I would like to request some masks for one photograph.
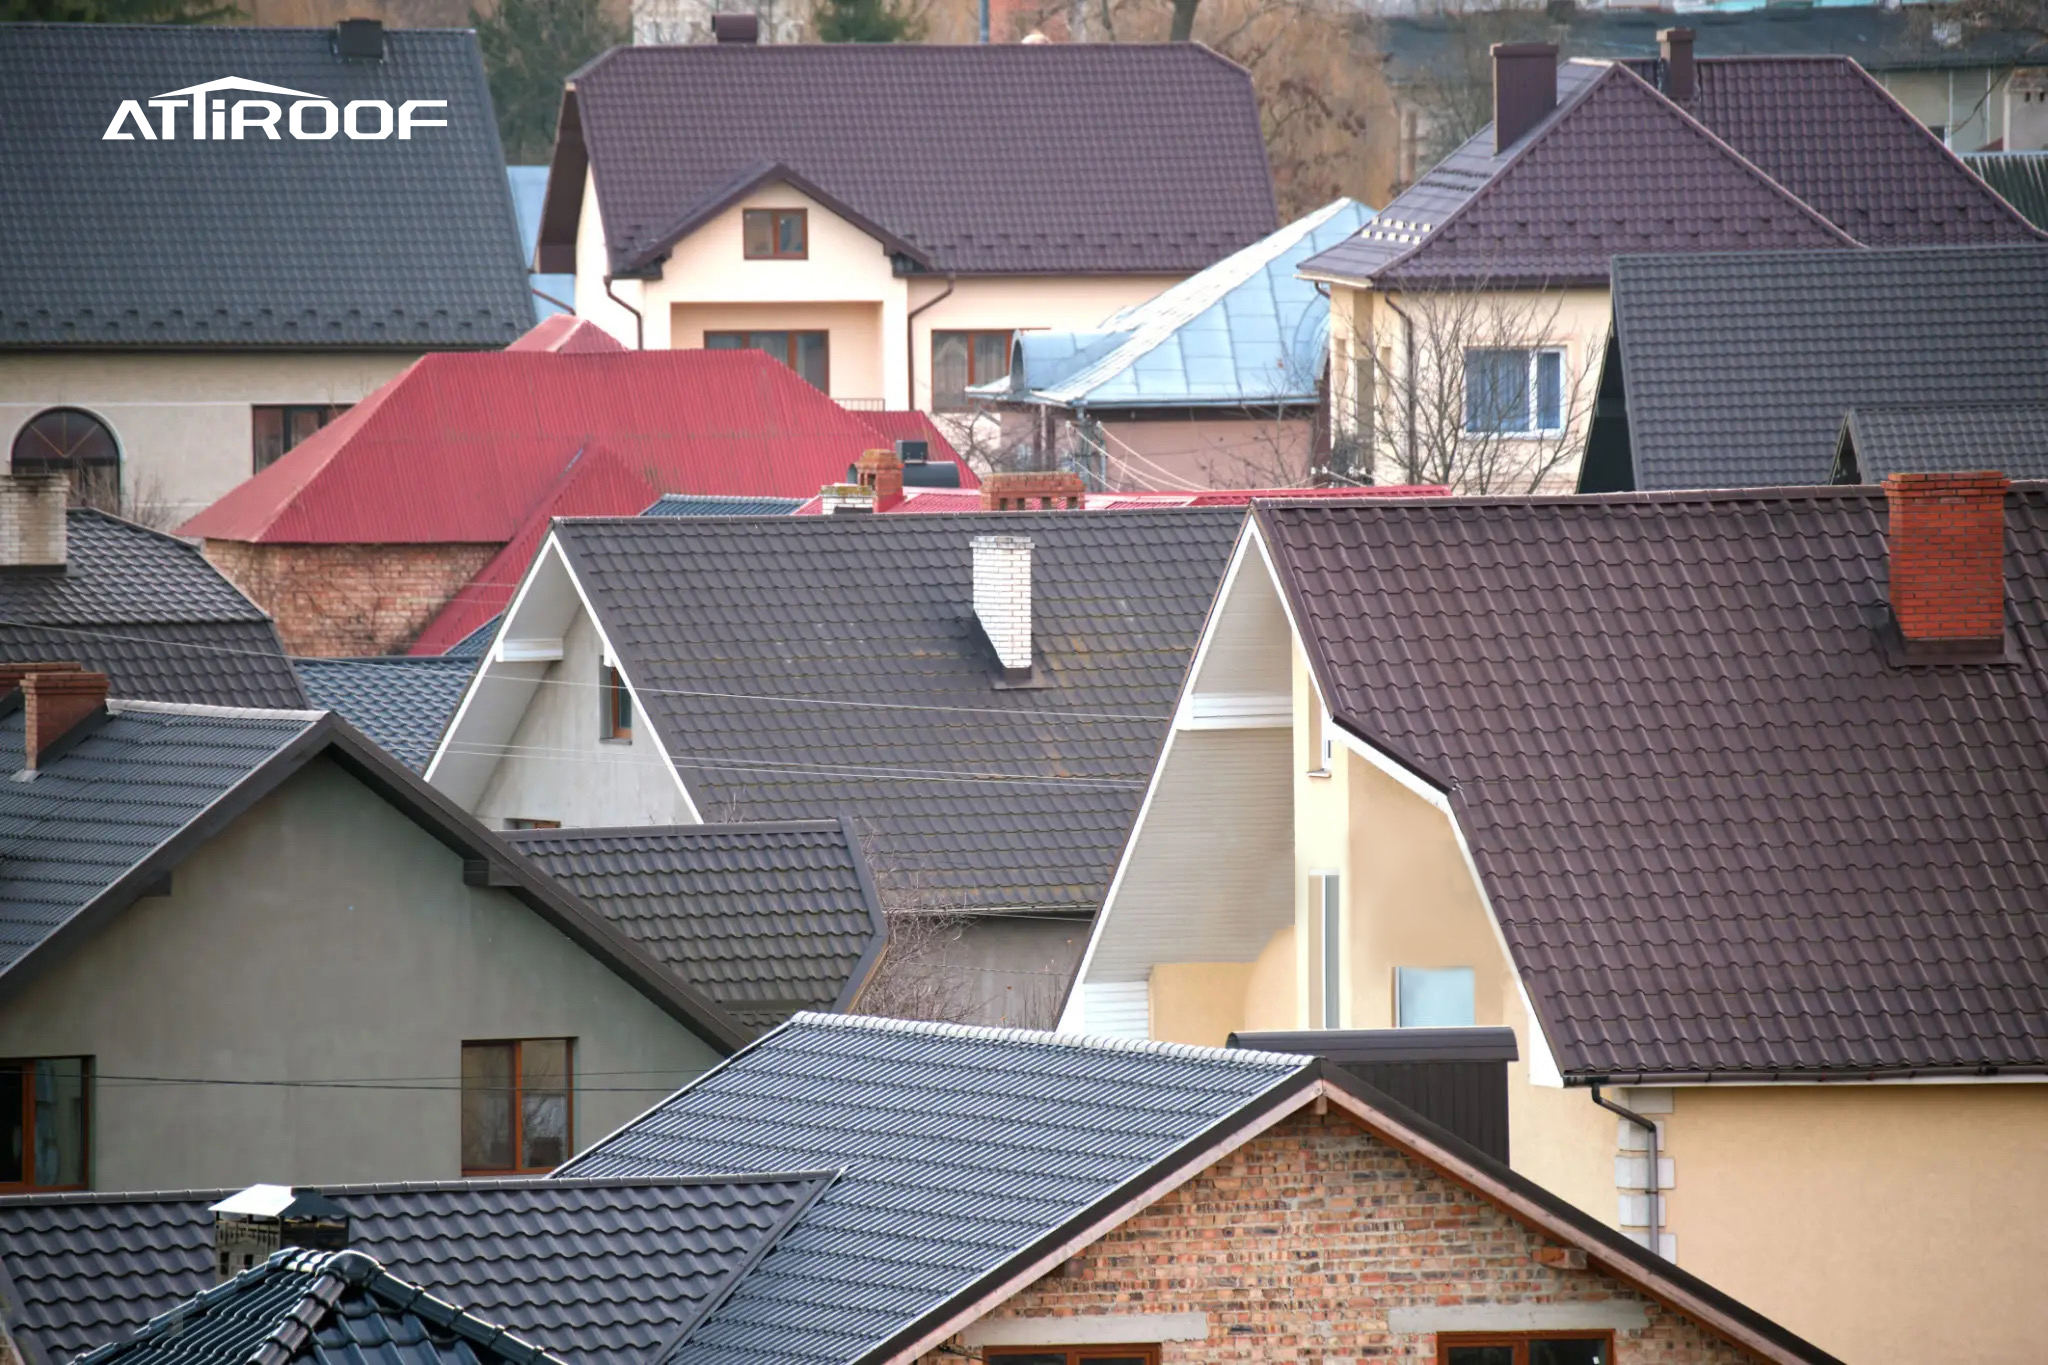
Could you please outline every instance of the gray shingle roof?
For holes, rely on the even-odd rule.
[[[1614,329],[1625,391],[1624,410],[1595,414],[1581,491],[1808,485],[1828,482],[1840,428],[1849,409],[1869,404],[2024,405],[2048,401],[2048,243],[2032,247],[1964,247],[1617,258],[1613,269]]]
[[[641,515],[653,517],[753,515],[774,515],[792,512],[806,501],[800,498],[754,497],[727,495],[666,494],[642,511]]]
[[[306,700],[269,618],[187,543],[91,509],[73,509],[68,516],[67,563],[62,571],[0,569],[0,660],[11,662],[71,660],[109,675],[113,695],[141,700],[253,707],[303,707]]]
[[[237,347],[446,349],[503,346],[531,325],[532,312],[511,200],[476,38],[468,31],[392,30],[383,62],[338,60],[325,29],[4,23],[0,44],[0,184],[36,188],[10,197],[0,228],[0,348]],[[227,77],[243,78],[331,99],[446,100],[446,128],[421,128],[407,140],[190,139],[184,111],[174,140],[102,140],[122,101],[146,101],[160,94]]]
[[[563,520],[555,532],[646,710],[700,808],[737,821],[851,817],[887,902],[900,894],[928,908],[1091,912],[1098,906],[1165,735],[1183,675],[1244,515],[1240,509],[878,517]],[[1032,538],[1038,687],[999,688],[989,649],[971,612],[971,539],[991,532]]]
[[[363,658],[300,658],[292,661],[312,705],[334,711],[414,771],[422,773],[477,667],[477,656],[443,655]]]
[[[1849,410],[1837,445],[1834,483],[1881,483],[1891,473],[1996,470],[2016,479],[2048,479],[2048,402],[2020,406],[1986,405],[1865,405]]]
[[[2048,748],[2038,720],[2048,706],[2048,486],[2019,485],[2007,498],[2009,621],[2020,642],[2011,665],[1893,668],[1879,639],[1887,602],[1886,499],[1870,487],[1577,499],[1262,507],[1254,513],[1303,631],[1311,664],[1339,723],[1445,789],[1560,1068],[1573,1076],[1839,1074],[2048,1066]]]
[[[800,1009],[845,1010],[871,970],[885,938],[882,912],[863,859],[842,821],[719,824],[603,830],[539,830],[507,834],[507,841],[662,962],[753,1029],[772,1028]]]
[[[437,1295],[481,1313],[573,1365],[612,1365],[648,1358],[723,1297],[811,1203],[831,1176],[797,1173],[696,1180],[674,1178],[584,1181],[496,1180],[328,1188],[323,1192],[350,1211],[351,1245]],[[29,1354],[28,1365],[54,1365],[127,1334],[213,1283],[211,1206],[232,1190],[159,1194],[97,1194],[0,1198],[0,1268],[14,1287],[8,1328]]]
[[[907,1329],[986,1273],[1315,1065],[1304,1058],[803,1013],[563,1168],[566,1175],[659,1174],[728,1170],[766,1163],[844,1166],[845,1174],[673,1358],[677,1365],[844,1365]]]

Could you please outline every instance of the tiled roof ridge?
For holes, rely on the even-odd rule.
[[[196,703],[163,702],[137,699],[109,698],[105,705],[110,714],[134,713],[164,715],[182,715],[231,720],[296,720],[312,723],[333,713],[323,709],[299,709],[235,707]]]
[[[1923,399],[1897,402],[1854,403],[1850,410],[1862,413],[1894,414],[1913,413],[1986,413],[2048,410],[2048,399],[1975,399],[1935,400]]]
[[[588,839],[641,837],[707,837],[730,833],[748,834],[832,832],[844,831],[847,823],[839,817],[786,820],[760,820],[729,822],[706,821],[693,824],[664,824],[532,829],[497,832],[499,837],[514,844],[553,841],[574,841]]]
[[[972,1041],[1011,1043],[1030,1047],[1071,1048],[1102,1052],[1123,1052],[1188,1060],[1236,1064],[1257,1068],[1277,1065],[1290,1072],[1315,1065],[1316,1058],[1295,1054],[1200,1046],[1147,1039],[1113,1037],[932,1021],[914,1021],[873,1016],[826,1014],[807,1011],[794,1014],[788,1022],[763,1037],[762,1042],[794,1026],[898,1034]]]
[[[700,53],[747,54],[743,59],[756,59],[756,55],[829,54],[886,52],[896,57],[917,53],[911,60],[940,58],[957,61],[960,54],[1023,54],[1022,61],[1045,60],[1048,55],[1079,52],[1198,52],[1233,70],[1246,73],[1246,68],[1200,41],[1151,41],[1147,42],[1065,42],[1054,44],[828,44],[820,43],[776,44],[638,43],[615,46],[572,73],[571,80],[613,61],[644,56]]]
[[[764,521],[782,525],[823,526],[855,533],[865,529],[902,525],[928,525],[931,519],[878,516],[798,517],[784,513],[741,518],[713,518],[618,516],[574,516],[553,518],[556,528],[599,527],[609,529],[625,527],[661,528],[673,533],[695,530],[704,535],[717,534],[722,526],[736,520]],[[961,512],[947,517],[945,524],[974,520],[1013,526],[1139,524],[1146,518],[1229,515],[1243,510],[1236,507],[1170,505],[1121,509],[1114,518],[1093,516],[1087,511],[1042,509]],[[923,493],[958,494],[974,490],[926,489]]]
[[[1715,265],[1750,265],[1760,262],[1794,261],[1808,269],[1866,269],[1871,262],[1921,257],[1934,262],[1951,261],[1966,253],[1981,256],[1999,253],[2041,254],[2048,251],[2048,241],[2040,242],[1999,242],[1927,243],[1860,247],[1858,252],[1814,252],[1796,248],[1776,248],[1759,251],[1728,249],[1695,252],[1677,251],[1642,251],[1621,253],[1613,259],[1625,269],[1632,262],[1662,263],[1681,262],[1690,266]]]
[[[331,1198],[413,1193],[428,1194],[489,1190],[622,1189],[761,1183],[794,1183],[837,1178],[839,1172],[831,1167],[799,1170],[591,1177],[479,1177],[438,1180],[306,1185]],[[202,1199],[218,1201],[240,1192],[240,1187],[194,1188],[167,1190],[121,1191],[81,1190],[0,1196],[0,1208],[106,1204],[181,1203]]]
[[[1594,508],[1619,505],[1678,505],[1692,503],[1879,500],[1885,496],[1882,486],[1821,484],[1722,489],[1640,490],[1610,493],[1464,496],[1361,500],[1356,502],[1267,500],[1256,504],[1257,508],[1278,510],[1373,511],[1425,508],[1450,510],[1467,507],[1534,507],[1557,506]],[[2014,479],[2009,494],[2048,494],[2048,479],[2028,480]]]

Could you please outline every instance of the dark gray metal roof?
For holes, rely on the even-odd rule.
[[[1829,480],[1839,433],[1848,410],[1871,404],[2032,405],[2048,401],[2048,245],[1620,257],[1613,265],[1614,324],[1624,400],[1622,411],[1597,414],[1588,451],[1608,449],[1608,436],[1625,437],[1625,455],[1588,459],[1579,484],[1584,492],[1824,484]]]
[[[231,584],[193,546],[169,536],[91,509],[72,509],[67,522],[67,562],[62,570],[0,568],[0,661],[17,662],[69,660],[108,674],[113,695],[140,700],[252,707],[304,707],[306,699],[269,617]]]
[[[733,1170],[764,1164],[844,1167],[845,1174],[672,1359],[679,1365],[845,1365],[914,1324],[1005,1261],[1316,1065],[1306,1058],[853,1017],[801,1014],[563,1168],[563,1175],[648,1175]]]
[[[554,533],[698,807],[735,821],[831,818],[848,811],[885,898],[932,909],[1093,911],[1099,904],[1166,733],[1180,684],[1244,515],[1241,509],[1012,513],[935,516],[561,520]],[[971,539],[993,533],[1033,540],[1036,686],[1003,687],[971,609]]]
[[[723,1297],[807,1208],[832,1177],[825,1172],[592,1181],[498,1180],[332,1187],[323,1190],[351,1215],[351,1246],[445,1299],[470,1308],[574,1365],[618,1365],[651,1357]],[[7,1326],[34,1365],[54,1365],[131,1333],[214,1282],[211,1206],[233,1190],[33,1196],[0,1199],[0,1269],[13,1287]]]
[[[313,706],[333,710],[415,772],[423,772],[477,667],[477,656],[448,655],[438,656],[400,656],[365,658],[299,658],[292,661]]]
[[[654,517],[753,515],[772,515],[790,513],[805,503],[801,498],[755,497],[719,495],[665,494],[639,514]]]
[[[1997,470],[2015,479],[2048,479],[2048,402],[2025,405],[1862,405],[1848,411],[1838,441],[1833,481],[1839,483],[1880,483],[1891,473]]]
[[[1972,153],[1961,158],[1971,169],[2038,228],[2048,229],[2048,151]]]
[[[845,1010],[873,967],[886,936],[881,907],[859,850],[841,821],[796,821],[768,824],[717,824],[601,830],[539,830],[506,834],[508,842],[661,961],[750,1027],[765,1030],[803,1009]]]
[[[67,24],[0,24],[0,183],[14,187],[0,229],[0,349],[205,347],[450,349],[503,346],[527,330],[533,316],[511,199],[476,37],[469,31],[386,30],[383,61],[342,61],[334,53],[331,29]],[[123,100],[136,100],[152,119],[151,97],[230,77],[308,92],[343,106],[354,100],[447,100],[444,128],[420,128],[405,140],[190,139],[188,103],[172,140],[102,140]]]

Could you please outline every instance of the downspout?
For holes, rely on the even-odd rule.
[[[615,303],[629,312],[634,316],[636,324],[636,350],[644,350],[644,319],[640,310],[622,300],[612,289],[613,276],[608,274],[603,277],[603,284],[606,295]]]
[[[1600,1083],[1591,1086],[1591,1096],[1595,1104],[1638,1126],[1647,1134],[1648,1156],[1646,1185],[1649,1251],[1661,1257],[1659,1206],[1660,1196],[1658,1136],[1655,1123],[1645,1116],[1602,1096]]]
[[[906,409],[915,409],[915,363],[916,351],[914,335],[914,323],[917,317],[950,296],[954,291],[956,277],[949,272],[945,289],[925,303],[909,311],[906,316]]]
[[[1404,472],[1405,479],[1413,479],[1419,476],[1416,464],[1416,414],[1415,337],[1413,320],[1394,301],[1391,295],[1383,295],[1388,307],[1404,323],[1405,456],[1407,468]]]

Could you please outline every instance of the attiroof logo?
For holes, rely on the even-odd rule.
[[[138,100],[122,100],[102,140],[179,140],[245,140],[256,134],[274,141],[286,136],[299,140],[330,140],[339,135],[355,140],[412,139],[415,129],[447,127],[445,119],[420,117],[418,111],[447,108],[447,100],[407,100],[396,107],[384,100],[353,100],[342,106],[315,94],[231,76],[169,92],[145,101],[158,115],[154,125]],[[288,97],[289,105],[273,98],[252,98],[247,95]],[[225,92],[243,93],[243,98],[229,98]]]

